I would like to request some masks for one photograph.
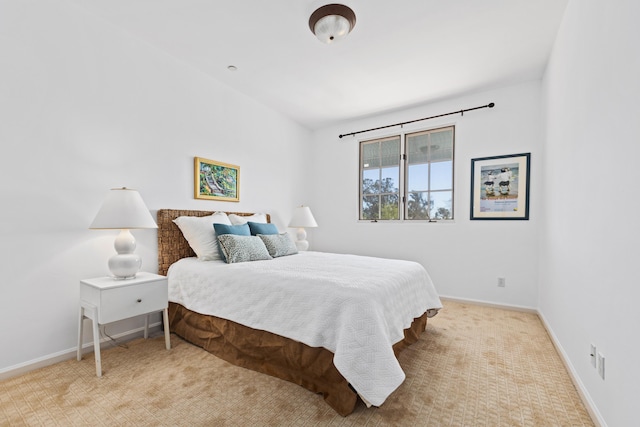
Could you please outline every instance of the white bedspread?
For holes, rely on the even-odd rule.
[[[366,402],[378,407],[406,378],[393,352],[392,345],[404,338],[403,330],[409,327],[414,319],[430,309],[439,310],[442,306],[428,273],[416,262],[316,252],[302,252],[295,255],[276,258],[272,260],[228,264],[216,261],[200,261],[195,258],[182,259],[169,268],[169,300],[196,312],[228,319],[255,329],[265,330],[306,344],[312,347],[323,347],[334,353],[334,365]]]

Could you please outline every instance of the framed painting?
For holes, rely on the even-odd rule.
[[[517,154],[471,159],[471,205],[470,220],[529,220],[530,153]]]
[[[195,179],[194,186],[196,199],[202,199],[239,202],[239,197],[240,167],[238,166],[198,157],[195,157],[195,164],[194,171]]]

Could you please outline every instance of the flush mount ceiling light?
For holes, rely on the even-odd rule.
[[[351,8],[341,4],[329,4],[319,8],[310,16],[309,23],[309,27],[319,40],[327,44],[335,42],[347,36],[355,26],[356,20],[355,14]]]

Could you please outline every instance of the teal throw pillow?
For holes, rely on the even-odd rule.
[[[233,225],[222,224],[214,223],[213,225],[216,233],[218,236],[226,234],[243,235],[249,236],[251,234],[249,226],[247,224]]]
[[[277,228],[274,224],[268,223],[247,222],[248,226],[249,226],[251,235],[255,236],[259,234],[265,235],[269,235],[278,234],[279,232]]]

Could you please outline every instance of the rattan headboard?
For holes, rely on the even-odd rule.
[[[213,214],[216,211],[183,210],[161,209],[157,211],[158,239],[158,274],[166,275],[170,265],[182,258],[196,256],[177,225],[172,221],[180,216],[205,216]],[[242,216],[249,216],[254,213],[230,212],[226,212],[229,214],[233,213]],[[267,220],[270,223],[270,215],[266,214]]]

